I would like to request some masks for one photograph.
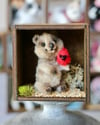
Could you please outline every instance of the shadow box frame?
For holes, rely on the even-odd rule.
[[[90,64],[89,60],[90,54],[89,36],[89,25],[85,23],[75,23],[77,24],[73,23],[75,24],[64,25],[66,24],[62,25],[49,24],[35,25],[17,25],[13,26],[13,33],[12,31],[13,35],[13,92],[14,98],[15,100],[28,101],[56,101],[69,102],[80,101],[84,102],[89,103],[90,98],[89,93],[90,95],[90,84],[89,86],[90,80],[90,72],[89,68]],[[18,80],[18,79],[20,75],[19,76],[19,71],[18,67],[19,63],[18,60],[20,59],[17,59],[18,55],[17,56],[18,52],[18,47],[17,42],[18,40],[17,35],[17,31],[21,31],[25,30],[28,31],[32,30],[30,31],[39,30],[49,30],[47,29],[51,30],[55,30],[53,29],[58,30],[84,30],[84,44],[83,42],[84,48],[84,62],[83,60],[84,66],[84,90],[86,94],[86,97],[34,97],[36,96],[32,97],[22,97],[18,96],[18,90],[17,92],[18,86],[17,84]]]

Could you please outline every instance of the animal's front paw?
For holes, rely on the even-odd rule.
[[[65,84],[63,85],[61,85],[57,87],[57,91],[59,92],[63,92],[68,90],[68,86]]]
[[[51,87],[47,87],[46,90],[47,93],[51,94],[52,90],[52,88]]]
[[[67,90],[67,86],[66,85],[62,85],[61,87],[61,91],[66,91]]]

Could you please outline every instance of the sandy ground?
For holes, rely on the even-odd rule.
[[[65,92],[57,93],[59,92],[54,92],[51,94],[45,94],[38,92],[33,93],[32,97],[33,96],[38,97],[86,97],[86,95],[84,91],[80,91],[80,89],[76,89],[76,88],[73,90],[69,90]]]

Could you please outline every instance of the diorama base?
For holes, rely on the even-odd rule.
[[[79,112],[75,112],[67,111],[65,109],[65,104],[67,103],[51,102],[42,102],[43,106],[43,110],[39,110],[32,112],[26,112],[19,115],[13,119],[8,122],[2,125],[74,125],[72,124],[77,125],[100,125],[100,123],[94,119]],[[40,104],[42,103],[40,102],[39,102]]]

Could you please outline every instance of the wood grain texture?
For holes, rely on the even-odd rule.
[[[90,39],[89,26],[87,26],[87,38],[86,36],[87,40],[87,57],[86,55],[87,59],[87,66],[86,70],[87,68],[86,74],[87,72],[87,79],[86,77],[87,81],[87,94],[86,92],[87,96],[86,95],[87,99],[88,100],[86,100],[88,104],[90,101],[90,42],[89,44]]]
[[[17,99],[17,75],[16,62],[17,58],[16,57],[17,52],[16,54],[16,30],[17,29],[13,28],[13,33],[12,31],[13,37],[13,69],[12,73],[13,81],[14,85],[13,83],[13,95],[14,99]]]
[[[71,98],[57,97],[52,98],[48,97],[49,98],[45,97],[39,97],[41,98],[37,97],[36,98],[34,97],[18,97],[18,100],[21,101],[26,101],[24,100],[30,101],[34,101],[32,100],[39,101],[56,101],[69,102],[80,101],[84,102],[82,101],[86,101],[86,99],[84,98],[78,98],[80,97],[74,98],[75,97]]]

